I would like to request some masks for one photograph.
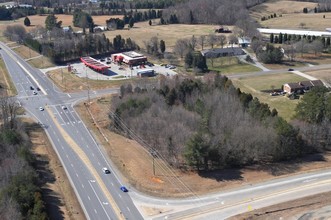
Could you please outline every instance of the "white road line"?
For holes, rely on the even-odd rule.
[[[89,196],[87,196],[89,200],[91,200]]]
[[[67,154],[66,156],[68,158],[69,158]]]
[[[119,194],[118,194],[121,199],[123,197]]]
[[[67,94],[67,96],[71,98],[70,94]]]
[[[71,163],[72,168],[73,166],[73,164]]]
[[[113,182],[111,182],[112,186],[114,186]]]
[[[98,163],[99,167],[101,165],[99,161]]]
[[[98,210],[94,209],[94,212],[97,213],[97,211]]]
[[[77,178],[78,176],[78,174],[76,173]]]
[[[92,156],[95,157],[94,153],[92,153]]]
[[[83,184],[82,183],[82,188],[85,188]]]
[[[101,205],[102,203],[100,199],[92,185],[90,181],[89,183],[90,185],[98,200]],[[103,205],[102,207],[105,213],[109,220],[110,219],[111,219],[108,215],[108,213],[107,213],[105,208],[104,207]]]
[[[131,212],[128,206],[127,208],[129,212]]]
[[[314,178],[316,179],[312,179],[304,180],[303,183],[306,183],[314,181],[318,179],[319,178]]]

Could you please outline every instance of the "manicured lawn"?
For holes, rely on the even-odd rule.
[[[208,59],[207,60],[207,65],[210,70],[218,71],[222,74],[223,74],[227,75],[232,73],[251,72],[256,72],[262,70],[252,65],[246,63],[240,62],[238,58],[234,57],[220,57],[222,58]]]
[[[281,84],[282,85],[287,82],[296,82],[306,80],[305,78],[296,75],[291,73],[282,73],[284,74],[268,75],[248,78],[238,79],[233,79],[233,84],[238,87],[244,92],[251,93],[255,97],[257,97],[260,101],[269,105],[271,109],[275,108],[278,112],[284,119],[289,120],[293,117],[295,108],[299,100],[291,100],[285,96],[271,96],[267,93],[261,92],[261,90],[267,90],[274,86],[274,88],[281,88]]]

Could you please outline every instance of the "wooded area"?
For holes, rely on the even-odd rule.
[[[13,98],[3,97],[0,100],[0,158],[0,219],[6,220],[19,219],[36,219],[41,220],[48,219],[41,193],[39,177],[34,167],[35,158],[31,151],[31,140],[30,142],[25,126],[16,117],[18,105]]]
[[[188,167],[199,170],[218,169],[228,167],[239,167],[256,163],[264,163],[297,158],[307,153],[322,151],[326,149],[311,144],[307,130],[312,129],[307,127],[301,132],[299,127],[290,124],[278,116],[275,108],[271,111],[268,105],[260,102],[257,98],[253,98],[250,94],[243,93],[238,89],[234,88],[230,80],[223,76],[217,75],[211,79],[208,73],[209,80],[185,79],[163,80],[159,89],[148,90],[130,85],[121,87],[121,96],[113,98],[110,117],[113,121],[110,128],[127,136],[134,139],[138,136],[144,140],[144,145],[153,152],[157,152],[173,166],[184,168]],[[328,133],[324,138],[319,135],[319,141],[323,142],[325,146],[330,146],[331,125],[322,134]],[[322,124],[315,125],[315,133],[321,129]],[[330,106],[330,97],[326,102]],[[326,118],[329,123],[330,118]],[[325,130],[326,123],[323,124]]]

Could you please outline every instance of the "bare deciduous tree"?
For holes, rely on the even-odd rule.
[[[204,49],[204,45],[206,40],[206,36],[205,35],[201,35],[199,38],[199,46],[200,44],[202,51]]]
[[[227,40],[225,35],[220,35],[218,38],[220,44],[222,48],[223,48],[226,43],[226,39]]]
[[[212,49],[213,48],[214,48],[215,43],[216,45],[217,40],[216,36],[213,32],[212,34],[209,34],[207,39],[208,43]]]

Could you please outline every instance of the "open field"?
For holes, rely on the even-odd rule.
[[[260,71],[260,69],[252,65],[245,63],[241,62],[237,57],[220,57],[222,58],[208,59],[207,60],[207,65],[209,69],[209,70],[220,71],[221,74],[225,74],[227,75],[233,73],[249,72],[253,72]]]
[[[278,112],[279,115],[288,121],[292,118],[294,114],[294,110],[299,100],[291,100],[285,96],[270,96],[269,93],[264,93],[260,90],[269,90],[273,87],[276,89],[281,87],[284,83],[290,82],[294,82],[306,80],[305,78],[289,73],[283,73],[285,74],[270,75],[266,75],[257,77],[238,79],[232,79],[234,85],[239,88],[244,92],[251,93],[255,97],[257,97],[260,101],[269,105],[271,109],[275,108]]]
[[[323,69],[325,70],[322,70],[308,71],[304,73],[314,77],[325,81],[331,84],[331,70],[329,69]]]
[[[31,26],[29,27],[25,27],[24,24],[24,17],[16,20],[14,21],[1,21],[0,24],[0,31],[3,31],[6,25],[19,24],[23,26],[29,31],[37,26],[45,26],[45,22],[47,15],[35,15],[31,16],[28,16],[31,22]],[[71,26],[74,30],[75,31],[81,30],[82,29],[78,27],[74,27],[72,21],[73,21],[73,17],[72,15],[58,14],[55,16],[57,17],[57,21],[62,21],[62,27],[67,26]],[[123,16],[117,16],[119,15],[113,16],[104,15],[102,16],[92,16],[94,23],[97,25],[105,26],[106,25],[106,21],[110,18],[123,18]]]
[[[202,35],[207,35],[214,32],[214,25],[191,25],[183,24],[161,25],[155,25],[149,26],[148,21],[144,22],[135,23],[134,27],[129,30],[127,29],[122,30],[108,31],[104,33],[109,39],[113,39],[115,36],[120,34],[124,38],[130,38],[136,42],[139,46],[144,48],[144,41],[148,41],[152,37],[156,36],[160,40],[164,40],[166,45],[166,51],[172,51],[175,44],[178,39],[189,38],[193,36],[198,37]],[[229,35],[228,33],[223,35]]]
[[[251,15],[259,21],[260,21],[260,18],[264,16],[268,16],[275,13],[277,14],[277,16],[285,14],[301,13],[303,12],[303,8],[314,9],[317,5],[317,3],[305,2],[300,1],[300,2],[284,0],[280,0],[282,1],[269,1],[251,8],[250,11],[251,11]]]
[[[275,18],[264,21],[260,21],[261,26],[264,27],[270,28],[291,29],[298,29],[296,30],[302,29],[300,25],[302,23],[306,24],[304,25],[305,30],[308,30],[321,31],[325,31],[326,28],[330,28],[331,16],[331,12],[327,12],[329,13],[311,13],[305,14],[301,13],[293,14],[284,14],[280,17]],[[325,15],[326,19],[323,19],[323,15]]]

